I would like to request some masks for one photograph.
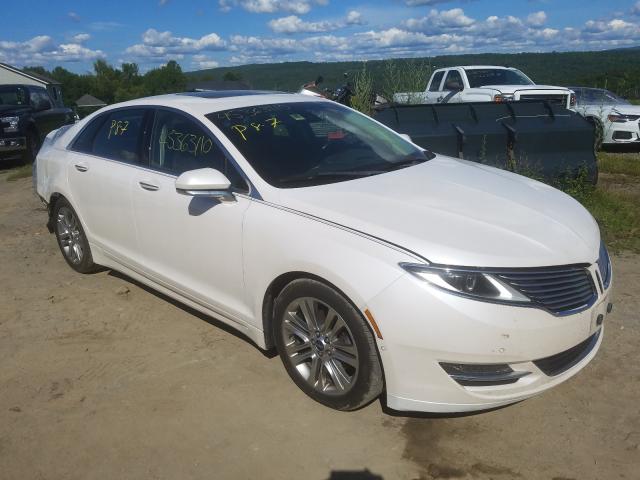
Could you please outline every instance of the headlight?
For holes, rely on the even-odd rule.
[[[497,103],[509,102],[514,100],[515,98],[514,94],[498,94],[494,96],[494,102]]]
[[[637,121],[640,117],[639,115],[628,115],[616,113],[611,113],[613,114],[609,114],[607,118],[610,122],[617,123],[624,123],[630,121]]]
[[[612,272],[610,258],[606,246],[602,240],[601,243],[598,261],[597,262],[599,271],[602,278],[603,285],[605,290],[608,288],[611,282],[611,274]]]
[[[495,275],[478,270],[456,267],[437,267],[420,264],[400,263],[401,267],[416,277],[427,282],[432,285],[455,294],[479,300],[510,303],[531,303],[530,299],[510,286],[501,281]]]
[[[9,116],[5,117],[0,117],[0,122],[1,124],[5,124],[4,131],[7,133],[13,132],[17,132],[18,130],[19,117],[15,116]]]

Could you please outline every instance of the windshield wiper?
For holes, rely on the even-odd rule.
[[[321,178],[324,179],[330,178],[334,179],[349,178],[357,178],[380,174],[385,172],[385,170],[360,170],[356,171],[333,171],[319,172],[311,174],[310,173],[291,176],[279,180],[280,184],[303,182]]]
[[[422,163],[426,162],[429,158],[423,158],[409,157],[397,162],[391,162],[386,166],[384,171],[389,172],[387,171],[392,171],[412,166]]]

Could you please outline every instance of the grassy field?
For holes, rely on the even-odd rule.
[[[600,175],[598,184],[595,188],[587,184],[571,184],[565,191],[576,198],[589,210],[599,223],[604,237],[610,248],[615,252],[628,251],[640,253],[640,153],[622,153],[600,152],[598,158]],[[12,181],[31,176],[31,165],[25,165],[9,170],[5,180]]]
[[[640,254],[640,153],[614,153],[600,152],[598,157],[600,175],[598,185],[596,189],[579,198],[594,216],[600,225],[608,245],[615,251],[631,251]]]
[[[31,177],[32,173],[32,164],[27,164],[29,165],[25,165],[11,169],[6,177],[7,181],[15,181],[22,178]]]

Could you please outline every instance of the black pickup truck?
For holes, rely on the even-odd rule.
[[[25,163],[33,162],[40,146],[48,133],[66,124],[73,123],[76,118],[74,112],[69,108],[64,107],[60,101],[54,102],[45,88],[29,85],[0,85],[0,160],[11,159],[20,159]]]

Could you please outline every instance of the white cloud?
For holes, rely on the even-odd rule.
[[[346,17],[346,24],[349,25],[362,25],[366,22],[362,19],[362,14],[358,11],[352,10],[350,11],[349,11]]]
[[[203,51],[212,50],[221,50],[226,48],[226,43],[220,36],[215,33],[210,33],[199,38],[179,37],[175,36],[169,31],[160,32],[154,29],[149,29],[142,34],[142,43],[133,45],[127,48],[124,52],[134,57],[152,57],[164,59],[171,58],[181,58],[186,54],[191,54]]]
[[[72,12],[68,12],[67,16],[73,21],[75,22],[79,22],[81,21],[81,17],[75,12],[71,11]]]
[[[288,16],[272,20],[267,23],[273,32],[289,34],[296,33],[312,33],[325,32],[338,29],[342,26],[339,24],[327,21],[313,22],[308,22],[304,21],[299,17],[295,15]]]
[[[193,65],[200,69],[206,69],[215,68],[219,66],[219,62],[212,59],[205,55],[197,54],[192,56]]]
[[[91,38],[91,35],[86,33],[79,33],[81,34],[77,34],[72,37],[73,43],[81,44],[87,41]]]
[[[350,11],[345,18],[337,21],[328,21],[328,20],[313,22],[306,22],[296,15],[292,15],[272,20],[268,22],[269,27],[276,33],[292,34],[299,33],[321,33],[340,29],[352,25],[360,25],[364,24],[360,13],[356,11]]]
[[[0,40],[0,57],[4,61],[11,64],[19,66],[30,65],[48,65],[52,62],[60,63],[65,62],[91,61],[96,59],[105,57],[104,51],[98,50],[93,50],[81,45],[75,38],[71,43],[56,44],[50,36],[44,35],[39,35],[28,40],[20,42],[12,41],[4,41]]]
[[[411,30],[433,33],[438,32],[445,32],[454,29],[469,27],[476,21],[465,15],[461,8],[453,8],[455,9],[440,11],[435,9],[431,10],[427,16],[416,19],[410,19],[406,21],[406,27]]]
[[[547,16],[545,12],[543,11],[537,11],[539,12],[531,13],[527,18],[527,23],[531,26],[535,27],[539,27],[543,26],[546,22],[547,20]]]
[[[234,6],[238,6],[251,13],[269,13],[286,12],[300,15],[308,13],[312,8],[314,4],[324,6],[328,4],[328,0],[218,0],[219,8],[224,12],[231,10]]]
[[[405,3],[409,6],[431,6],[439,4],[448,3],[450,3],[454,0],[406,0]]]

